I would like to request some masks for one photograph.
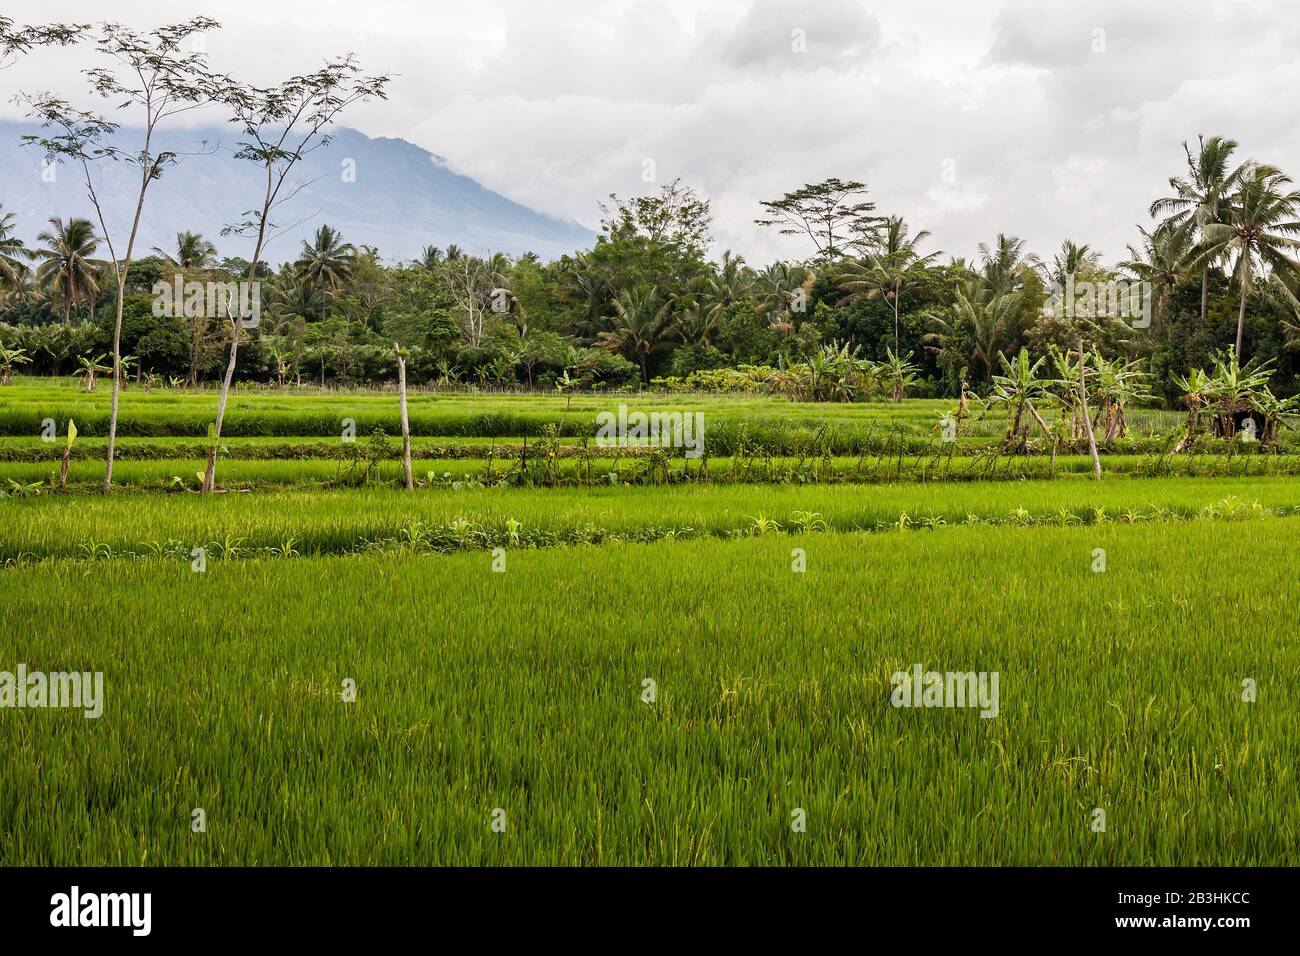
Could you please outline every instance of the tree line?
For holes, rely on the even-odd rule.
[[[89,72],[92,87],[143,116],[144,150],[119,144],[117,122],[77,110],[50,94],[19,96],[46,132],[30,145],[83,171],[93,209],[101,209],[92,170],[110,161],[134,166],[141,175],[137,206],[176,157],[148,151],[149,133],[158,123],[197,105],[223,107],[242,137],[237,155],[266,171],[267,189],[225,233],[254,240],[252,260],[219,256],[216,238],[181,231],[172,247],[135,253],[135,226],[114,239],[99,218],[51,219],[30,249],[17,239],[15,217],[0,209],[0,327],[6,369],[20,363],[37,373],[69,374],[97,356],[146,384],[244,380],[276,384],[378,384],[397,375],[396,341],[405,349],[408,376],[417,383],[510,388],[759,388],[785,372],[850,354],[881,369],[905,367],[907,394],[959,396],[965,389],[992,390],[1003,359],[1083,350],[1109,361],[1143,361],[1157,399],[1179,400],[1179,377],[1211,364],[1223,348],[1268,370],[1272,388],[1283,396],[1296,391],[1295,347],[1300,343],[1296,222],[1300,196],[1280,168],[1238,157],[1238,143],[1218,136],[1183,145],[1182,166],[1123,256],[1109,263],[1087,243],[1067,239],[1051,257],[1035,254],[1017,236],[998,233],[969,260],[929,249],[931,234],[877,208],[864,182],[834,178],[804,185],[760,205],[755,222],[789,239],[792,257],[759,266],[728,250],[713,261],[710,201],[677,179],[644,196],[607,198],[595,246],[552,260],[429,246],[415,261],[387,262],[379,250],[322,225],[292,260],[273,268],[259,255],[293,186],[287,174],[301,156],[328,141],[330,128],[347,105],[384,96],[388,78],[363,76],[350,56],[262,90],[210,72],[202,52],[186,52],[185,39],[218,26],[202,18],[140,35],[112,24],[16,28],[0,22],[1,49],[18,56],[42,45],[93,42],[112,64]],[[221,315],[155,316],[155,287],[180,275],[187,281],[243,279],[262,283],[262,322],[251,330]],[[1062,290],[1118,282],[1146,283],[1147,322],[1064,306]],[[803,375],[804,393],[852,401],[872,390],[811,388]]]

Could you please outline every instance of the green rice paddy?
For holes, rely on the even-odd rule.
[[[417,490],[399,489],[390,394],[238,394],[216,495],[195,494],[212,393],[126,392],[116,494],[99,495],[95,413],[107,395],[23,378],[0,399],[0,671],[102,671],[103,716],[87,720],[78,709],[0,709],[0,865],[384,864],[779,865],[1296,865],[1300,860],[1300,804],[1292,798],[1300,759],[1300,608],[1295,599],[1300,496],[1295,456],[1236,449],[1194,456],[1105,448],[1106,480],[1092,481],[1087,456],[1000,456],[994,473],[981,472],[1000,427],[987,421],[940,467],[918,452],[735,451],[700,462],[658,461],[650,450],[586,453],[581,438],[609,397],[473,396],[418,395],[413,401]],[[842,428],[856,440],[876,429],[922,440],[948,403],[799,407],[769,398],[629,397],[628,402],[694,403],[736,428]],[[998,674],[997,716],[969,707],[895,707],[894,674],[923,671]],[[381,422],[389,438],[363,483],[331,425],[346,406],[359,424]],[[49,482],[61,448],[38,439],[41,418],[86,420],[64,494]],[[541,437],[543,454],[502,483],[527,437],[532,452]],[[1149,412],[1148,436],[1178,427],[1176,412]],[[552,441],[544,426],[582,421]]]

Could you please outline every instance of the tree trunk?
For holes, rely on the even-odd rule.
[[[208,454],[203,484],[201,490],[204,494],[214,491],[216,461],[218,446],[221,434],[231,381],[235,370],[240,330],[239,320],[231,315],[232,341],[227,368],[224,374],[215,422],[213,439]]]
[[[1208,308],[1208,266],[1202,273],[1201,296],[1201,310],[1200,315],[1202,328],[1205,324]]]
[[[1093,462],[1095,480],[1102,481],[1102,469],[1090,415],[1088,411],[1085,379],[1086,359],[1082,339],[1079,343],[1080,366],[1079,375],[1078,397],[1082,419],[1085,424],[1091,458]]]
[[[401,352],[399,344],[395,342],[394,347],[397,354],[399,381],[398,380],[401,424],[403,447],[403,471],[406,490],[410,491],[414,489],[411,459],[411,444],[408,414],[406,386],[406,364]]]
[[[1246,313],[1247,299],[1250,276],[1248,260],[1243,260],[1243,275],[1241,285],[1241,294],[1236,339],[1236,355],[1240,362],[1242,356],[1244,325]]]
[[[116,311],[113,344],[113,376],[109,430],[106,449],[105,468],[102,490],[105,495],[110,494],[114,461],[119,408],[121,348],[120,344],[124,304],[124,291],[126,276],[125,266],[118,270]],[[139,213],[138,209],[136,219],[138,225]],[[140,202],[143,203],[143,189]]]

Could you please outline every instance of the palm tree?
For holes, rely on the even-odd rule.
[[[811,270],[801,266],[793,266],[783,262],[776,262],[759,272],[755,278],[755,289],[758,301],[758,313],[766,318],[773,328],[782,331],[792,330],[792,324],[786,321],[790,313],[801,301],[805,300],[815,274]]]
[[[17,291],[23,287],[23,281],[29,270],[25,262],[32,259],[33,255],[24,245],[20,239],[12,234],[15,220],[12,213],[0,212],[0,291]]]
[[[1208,140],[1198,136],[1198,151],[1194,156],[1187,143],[1183,143],[1188,172],[1186,177],[1173,177],[1168,181],[1175,194],[1152,202],[1149,212],[1153,218],[1167,212],[1171,214],[1165,221],[1174,226],[1190,224],[1200,239],[1204,239],[1209,226],[1222,222],[1228,206],[1228,197],[1235,187],[1247,164],[1229,173],[1229,160],[1239,144],[1234,140],[1214,136]],[[1208,307],[1208,271],[1214,261],[1206,259],[1201,266],[1201,324],[1205,323]]]
[[[424,247],[420,256],[416,261],[417,265],[427,270],[432,271],[443,261],[443,252],[436,246],[432,245],[428,245]]]
[[[674,323],[674,329],[684,343],[689,345],[702,346],[708,345],[716,323],[712,312],[701,305],[697,294],[688,293],[675,297],[675,304],[679,307]]]
[[[1139,227],[1142,238],[1142,248],[1128,247],[1130,258],[1120,264],[1120,268],[1128,270],[1139,280],[1150,283],[1154,291],[1154,325],[1157,330],[1163,326],[1174,287],[1189,273],[1196,258],[1194,238],[1194,224],[1189,220],[1181,224],[1163,223],[1152,232]]]
[[[200,269],[209,268],[216,264],[217,256],[217,248],[197,233],[186,231],[176,234],[176,254],[172,255],[158,247],[153,247],[153,251],[174,266],[183,269]]]
[[[984,380],[992,380],[996,360],[1007,343],[1007,335],[1020,306],[1020,294],[1013,292],[994,292],[982,277],[974,275],[963,286],[956,289],[954,299],[946,315],[927,315],[933,330],[922,337],[924,341],[936,343],[935,351],[954,351],[953,360],[959,358],[964,367],[967,357],[981,362]]]
[[[1025,241],[1015,236],[999,233],[992,247],[982,242],[978,247],[982,273],[994,295],[1017,291],[1021,286],[1025,270],[1034,268],[1040,263],[1036,256],[1024,253]]]
[[[293,362],[296,372],[296,381],[301,385],[301,367],[305,349],[305,337],[307,324],[322,311],[325,296],[321,289],[307,281],[293,270],[285,269],[284,274],[271,285],[271,305],[275,322],[273,333],[286,339],[292,350]],[[325,360],[322,355],[322,372]]]
[[[4,288],[5,283],[0,279],[0,302],[7,306],[17,304],[41,302],[47,295],[49,291],[37,282],[34,271],[18,262],[18,267],[15,271],[15,281],[8,288]]]
[[[718,321],[727,307],[748,294],[754,283],[753,273],[745,265],[743,257],[733,255],[731,250],[724,250],[721,262],[716,271],[707,276],[703,284],[701,305],[712,324]]]
[[[873,250],[864,262],[851,262],[846,264],[838,281],[839,288],[846,293],[840,304],[846,304],[862,296],[873,297],[881,294],[892,306],[895,336],[894,351],[900,350],[900,307],[902,296],[922,284],[922,272],[942,253],[936,252],[920,256],[915,247],[931,235],[928,231],[922,230],[910,237],[908,226],[901,217],[891,216],[882,222]]]
[[[1257,262],[1259,268],[1281,274],[1300,272],[1300,265],[1287,253],[1300,247],[1295,235],[1300,232],[1300,222],[1295,219],[1300,201],[1300,191],[1286,189],[1293,181],[1274,167],[1263,165],[1252,165],[1237,177],[1237,188],[1231,197],[1222,222],[1209,223],[1204,230],[1204,247],[1198,262],[1202,264],[1235,257],[1234,272],[1241,291],[1236,339],[1236,355],[1241,356],[1247,300],[1253,281]]]
[[[63,300],[64,324],[69,324],[71,309],[98,296],[100,289],[97,273],[102,263],[92,257],[100,244],[90,220],[82,218],[72,218],[65,224],[61,218],[55,217],[49,220],[52,229],[41,232],[37,238],[47,247],[35,250],[34,256],[42,262],[35,272],[38,283],[57,289]]]
[[[343,241],[340,232],[327,225],[322,225],[317,231],[311,244],[304,241],[298,263],[303,275],[308,281],[329,293],[337,292],[350,278],[356,252],[352,245]]]
[[[669,323],[668,317],[670,302],[661,302],[656,288],[650,285],[622,292],[614,302],[614,329],[598,333],[598,344],[602,347],[627,353],[640,367],[644,384],[649,384],[649,360],[652,354],[665,344]]]
[[[1088,244],[1078,244],[1071,240],[1065,239],[1050,266],[1044,266],[1044,272],[1048,280],[1062,290],[1066,287],[1070,276],[1076,276],[1087,269],[1094,268],[1100,263],[1101,253],[1092,250]]]

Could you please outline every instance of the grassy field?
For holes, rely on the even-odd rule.
[[[128,390],[113,496],[98,495],[107,386],[88,397],[71,383],[23,379],[0,393],[0,671],[103,671],[104,713],[0,708],[0,864],[934,864],[1297,865],[1300,672],[1295,543],[1300,527],[1300,456],[1233,445],[1192,456],[1162,453],[1182,421],[1177,412],[1140,413],[1136,437],[1104,449],[1105,481],[1091,481],[1088,456],[994,453],[1002,424],[990,419],[940,454],[931,430],[950,402],[817,406],[766,398],[583,396],[416,395],[412,402],[417,490],[401,491],[392,393],[238,392],[214,495],[195,494],[214,393]],[[595,415],[618,405],[700,409],[708,418],[708,464],[640,449],[592,450]],[[967,708],[895,708],[892,676],[912,669],[999,674],[998,716]],[[61,446],[39,440],[40,420],[73,417],[81,430],[65,494],[53,484]],[[357,444],[339,442],[341,418],[357,420]]]

